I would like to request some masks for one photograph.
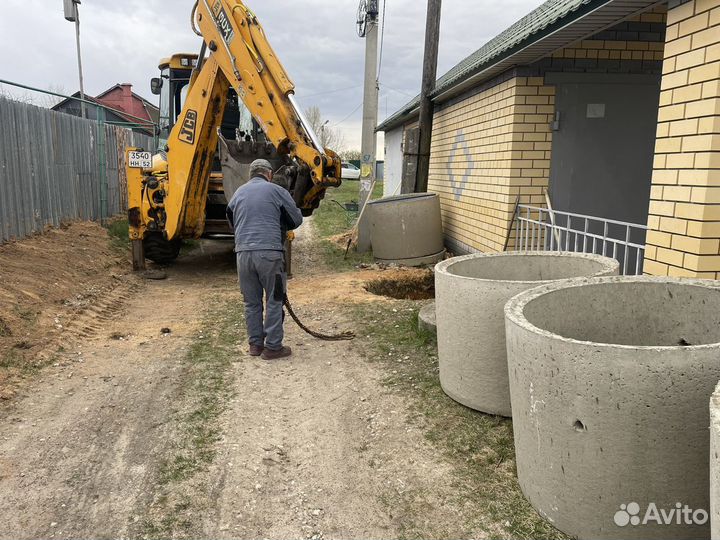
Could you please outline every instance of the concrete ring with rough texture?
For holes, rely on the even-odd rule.
[[[616,260],[596,255],[564,252],[508,252],[496,254],[480,254],[451,258],[435,266],[437,338],[441,386],[446,394],[463,405],[488,413],[510,417],[511,411],[506,356],[504,306],[516,294],[550,281],[581,276],[616,275],[620,266]]]
[[[507,345],[517,469],[520,486],[531,504],[560,530],[576,538],[659,539],[709,538],[709,423],[708,400],[720,376],[720,285],[719,281],[640,277],[574,279],[533,289],[514,297],[506,307]]]

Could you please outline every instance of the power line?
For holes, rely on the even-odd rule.
[[[337,126],[345,122],[362,107],[364,102],[361,102],[355,109],[340,121],[333,124]]]
[[[383,6],[381,28],[381,33],[380,48],[377,78],[378,83],[380,79],[381,70],[382,66],[383,52],[385,32],[385,22],[386,6],[387,0],[383,0]]]
[[[332,90],[301,96],[304,98],[316,97],[317,96],[331,94],[353,89],[360,88],[363,86],[361,85],[355,85],[353,86]]]
[[[400,90],[395,88],[391,87],[385,83],[382,83],[381,86],[397,93],[399,93],[409,97],[414,98],[415,96],[406,92]]]

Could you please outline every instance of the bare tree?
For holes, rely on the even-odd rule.
[[[39,92],[31,92],[21,89],[15,89],[6,85],[0,85],[0,96],[15,101],[46,108],[51,108],[65,99],[51,94],[47,94]],[[65,88],[60,85],[49,85],[48,91],[57,94],[67,95]]]
[[[342,132],[338,129],[331,126],[323,117],[321,111],[317,105],[306,109],[305,113],[308,120],[313,129],[318,136],[324,148],[328,148],[338,152],[344,147],[344,138]]]
[[[362,154],[360,150],[343,150],[339,154],[344,161],[362,161]]]
[[[36,104],[43,107],[47,108],[51,108],[64,100],[64,98],[55,95],[49,94],[39,94]],[[55,94],[68,95],[67,90],[62,85],[58,84],[52,84],[48,86],[47,90]]]

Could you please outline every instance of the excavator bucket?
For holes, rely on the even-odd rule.
[[[226,198],[229,202],[236,190],[250,180],[249,168],[252,162],[257,159],[267,159],[273,167],[275,173],[272,181],[289,191],[299,208],[309,188],[313,185],[307,168],[298,169],[288,157],[279,155],[273,145],[269,143],[225,139],[221,134],[219,138],[219,156],[223,174],[223,185]]]
[[[237,189],[250,180],[249,169],[252,162],[257,159],[267,159],[276,171],[285,164],[285,160],[277,154],[272,144],[268,143],[252,142],[236,140],[230,140],[220,135],[219,142],[219,155],[223,176],[223,183],[226,199],[230,200]]]

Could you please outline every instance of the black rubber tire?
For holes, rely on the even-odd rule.
[[[143,244],[146,258],[158,264],[168,264],[176,260],[180,253],[182,242],[180,239],[168,241],[159,233],[148,233],[143,241]]]

